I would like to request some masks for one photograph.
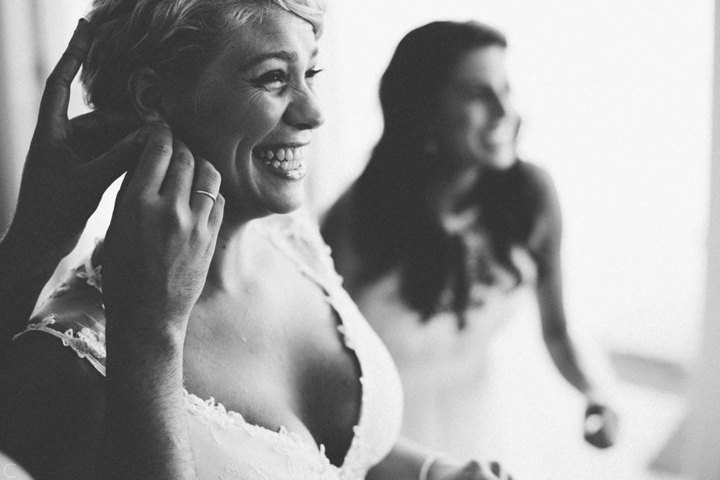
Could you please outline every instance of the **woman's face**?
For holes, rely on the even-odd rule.
[[[454,167],[469,167],[476,166],[505,170],[515,162],[515,141],[518,125],[518,117],[510,101],[510,92],[505,62],[505,49],[500,46],[489,46],[469,51],[460,57],[454,69],[450,72],[448,82],[439,95],[438,112],[434,129],[441,150],[449,157],[460,163]]]
[[[299,207],[304,199],[303,178],[306,172],[306,149],[312,138],[313,130],[323,123],[323,117],[312,88],[316,64],[317,49],[316,40],[311,24],[288,12],[276,10],[256,24],[248,24],[238,28],[231,42],[210,65],[201,78],[197,92],[181,101],[169,119],[170,124],[195,154],[208,159],[222,175],[222,192],[227,201],[226,213],[252,218],[270,213],[286,213]]]

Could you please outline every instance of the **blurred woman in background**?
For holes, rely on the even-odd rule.
[[[512,104],[506,65],[506,39],[502,33],[481,23],[433,22],[412,31],[402,39],[381,81],[380,94],[385,129],[362,175],[325,215],[322,232],[346,288],[393,355],[405,388],[404,436],[465,458],[477,455],[492,438],[487,419],[486,358],[491,338],[514,317],[529,292],[537,298],[545,344],[560,373],[587,399],[585,440],[602,449],[615,441],[616,416],[580,362],[568,332],[562,298],[560,251],[561,219],[556,193],[549,175],[539,167],[517,158],[516,145],[520,119]]]

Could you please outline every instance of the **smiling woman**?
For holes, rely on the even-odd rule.
[[[544,343],[559,373],[585,397],[586,440],[597,448],[606,448],[614,444],[618,419],[597,379],[585,367],[570,334],[563,304],[560,247],[562,230],[559,204],[550,176],[538,166],[519,159],[516,150],[520,120],[511,100],[504,34],[489,26],[476,22],[435,21],[412,30],[401,40],[381,80],[380,93],[385,129],[363,173],[326,213],[322,231],[349,292],[389,350],[400,372],[406,394],[403,434],[416,441],[444,449],[463,459],[491,449],[504,431],[493,431],[492,399],[489,395],[489,355],[493,341],[535,296]]]
[[[491,468],[436,458],[398,441],[402,403],[400,381],[389,354],[343,288],[317,227],[283,214],[297,209],[303,201],[303,181],[311,161],[303,152],[323,120],[313,88],[323,10],[321,0],[95,0],[87,28],[94,33],[83,78],[96,118],[115,119],[110,138],[144,125],[124,142],[145,145],[123,185],[104,244],[60,285],[14,340],[0,374],[4,394],[0,399],[0,447],[38,479],[133,478],[272,479],[478,479],[507,478],[495,463]],[[67,103],[45,102],[41,124],[63,139],[50,145],[65,156],[100,151],[101,138],[86,135],[84,144],[66,118]],[[65,91],[87,49],[73,43],[60,64],[65,83],[47,88],[50,94]],[[58,180],[38,181],[31,177],[40,169],[35,160],[25,177],[40,190]],[[20,199],[24,209],[36,197],[26,192]]]
[[[223,192],[229,202],[228,212],[246,218],[269,213],[283,213],[296,209],[302,201],[303,189],[300,181],[306,169],[300,148],[309,143],[313,129],[322,124],[322,115],[311,90],[317,55],[316,37],[322,29],[321,14],[300,2],[292,8],[299,13],[277,16],[271,3],[253,5],[240,2],[223,14],[210,2],[184,1],[168,3],[144,14],[150,4],[138,5],[134,14],[139,21],[133,24],[119,22],[120,9],[107,6],[96,9],[91,20],[99,25],[100,32],[96,48],[92,49],[83,76],[90,102],[100,109],[135,112],[146,122],[167,122],[195,154],[210,159],[224,179]],[[124,36],[132,30],[146,29],[150,34],[139,39]],[[122,61],[129,50],[134,55],[132,61]],[[121,89],[128,81],[130,89]]]

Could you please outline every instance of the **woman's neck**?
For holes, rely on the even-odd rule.
[[[438,175],[434,186],[430,189],[427,201],[429,206],[434,209],[437,218],[441,220],[447,216],[456,213],[460,210],[464,210],[468,199],[479,179],[482,174],[482,168],[473,167],[465,169],[460,172],[456,171],[451,174]]]
[[[254,251],[258,246],[253,240],[251,223],[256,220],[247,220],[240,222],[224,221],[219,231],[215,249],[206,280],[205,293],[217,291],[237,291],[244,278],[248,276],[254,269],[254,259],[258,258]]]

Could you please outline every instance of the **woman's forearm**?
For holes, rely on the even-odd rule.
[[[582,355],[569,334],[563,306],[562,292],[559,263],[559,255],[554,255],[555,261],[545,263],[550,265],[538,279],[537,290],[544,341],[551,357],[562,376],[573,386],[585,396],[587,403],[585,411],[585,440],[599,448],[605,448],[613,444],[617,429],[617,416],[608,403],[610,401],[608,376],[597,367],[597,360],[591,362],[585,345]]]
[[[538,285],[538,296],[544,341],[553,362],[563,377],[575,388],[590,400],[595,400],[601,395],[598,375],[587,362],[587,355],[581,355],[569,333],[562,303],[559,280],[551,278],[541,279]]]
[[[111,329],[108,333],[107,348],[107,401],[105,422],[104,453],[101,462],[101,478],[116,479],[135,478],[140,479],[195,480],[196,476],[190,442],[183,389],[183,376],[182,371],[184,334],[175,332],[152,335],[141,332],[123,332]],[[122,319],[109,317],[108,322],[122,323]]]
[[[554,363],[563,377],[574,387],[586,396],[590,396],[598,389],[594,379],[588,373],[588,369],[581,361],[574,345],[567,332],[554,334],[545,334],[545,343],[549,353]]]
[[[541,270],[538,280],[536,290],[543,336],[549,354],[560,373],[570,384],[588,398],[598,395],[598,380],[596,372],[592,371],[586,360],[587,355],[581,356],[569,332],[563,303],[562,286],[562,280],[560,274],[560,263],[558,255],[553,255],[551,259],[544,259],[545,268]]]

